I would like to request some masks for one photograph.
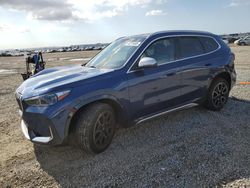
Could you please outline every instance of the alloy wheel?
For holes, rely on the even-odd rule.
[[[102,112],[98,117],[94,127],[93,136],[93,140],[96,147],[100,149],[107,147],[112,139],[115,130],[114,123],[114,118],[112,113],[108,111],[104,112]]]
[[[223,82],[219,82],[214,88],[214,89],[212,93],[212,101],[215,107],[219,107],[224,106],[224,105],[227,101],[228,96],[228,92],[229,90],[227,84]]]

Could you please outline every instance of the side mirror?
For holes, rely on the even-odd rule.
[[[157,62],[154,58],[148,57],[144,57],[139,61],[138,66],[140,68],[144,68],[157,67]]]

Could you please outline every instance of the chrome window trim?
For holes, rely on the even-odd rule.
[[[198,55],[185,58],[178,59],[173,61],[168,61],[170,62],[163,63],[157,66],[161,66],[163,65],[172,63],[185,60],[194,58],[203,56],[208,55],[217,51],[222,48],[221,47],[221,46],[215,38],[211,36],[203,35],[192,35],[186,34],[188,35],[171,35],[167,36],[159,37],[151,41],[143,50],[133,63],[128,70],[127,73],[129,73],[137,71],[138,70],[131,70],[134,65],[149,46],[154,42],[158,40],[165,39],[163,38],[180,37],[205,37],[213,39],[216,43],[217,43],[218,47],[217,49],[210,52]],[[137,51],[139,49],[138,47]],[[131,56],[129,59],[130,60]],[[126,63],[125,66],[127,63],[126,61]]]

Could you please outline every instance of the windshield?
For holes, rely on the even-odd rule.
[[[147,37],[145,36],[135,36],[133,37],[127,37],[119,39],[115,41],[108,46],[98,54],[89,62],[84,66],[89,67],[104,69],[114,69],[122,67],[133,53],[145,39]]]

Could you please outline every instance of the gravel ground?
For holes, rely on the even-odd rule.
[[[236,68],[238,75],[237,85],[233,88],[227,106],[221,112],[212,112],[199,107],[172,113],[141,124],[135,127],[119,130],[110,146],[105,152],[94,156],[88,155],[75,148],[67,146],[50,148],[46,147],[36,146],[24,139],[19,126],[20,122],[17,112],[17,107],[14,96],[15,89],[22,81],[19,74],[23,69],[24,63],[22,57],[14,58],[0,58],[0,69],[10,69],[19,73],[13,74],[0,74],[0,187],[193,187],[250,187],[250,85],[240,85],[239,81],[250,81],[250,47],[231,47],[236,55]],[[73,63],[77,64],[79,61],[71,61],[71,59],[92,57],[95,52],[77,52],[75,53],[46,54],[45,58],[50,66]]]

